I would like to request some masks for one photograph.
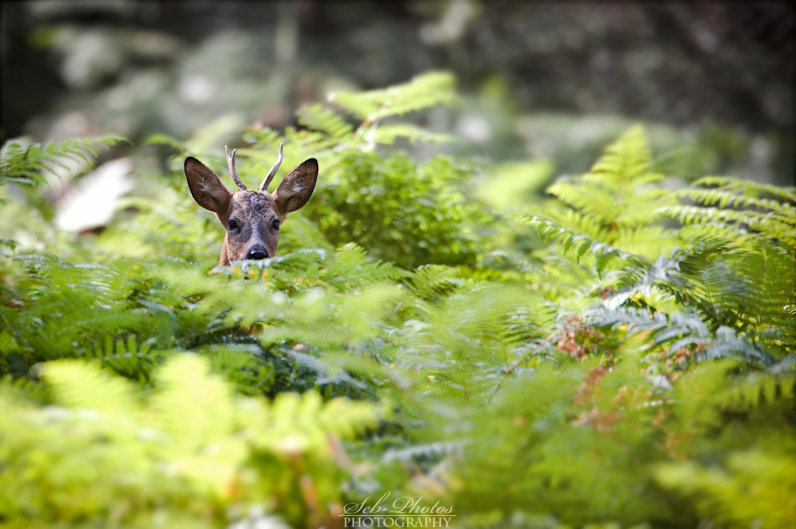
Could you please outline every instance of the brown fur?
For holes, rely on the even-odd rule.
[[[230,262],[247,259],[254,251],[256,256],[263,252],[267,258],[276,256],[279,237],[279,229],[289,213],[303,207],[309,199],[313,191],[317,177],[318,165],[314,158],[310,158],[289,172],[273,195],[266,191],[242,190],[232,194],[223,186],[215,173],[193,157],[185,159],[185,171],[190,190],[197,203],[204,208],[214,212],[226,230],[226,233],[219,258],[219,264],[226,267]],[[230,228],[230,221],[234,221],[234,228]],[[278,220],[279,227],[274,224]]]

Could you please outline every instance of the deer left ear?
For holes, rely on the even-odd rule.
[[[317,178],[318,170],[318,161],[314,158],[310,158],[301,163],[300,165],[290,171],[273,194],[274,199],[280,216],[284,216],[291,212],[299,209],[305,205],[313,193]]]

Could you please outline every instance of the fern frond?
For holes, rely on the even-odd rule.
[[[777,213],[779,220],[796,225],[796,207],[788,202],[769,198],[762,198],[741,194],[720,188],[712,189],[694,188],[680,189],[673,194],[678,198],[691,200],[704,206],[713,206],[723,209],[730,207],[740,209],[768,210]],[[739,190],[748,192],[749,188],[743,187]],[[694,183],[695,186],[701,180]]]
[[[456,269],[447,266],[439,265],[424,265],[417,268],[406,283],[415,297],[425,300],[430,301],[438,300],[453,293],[461,290],[465,286],[465,282],[459,276]]]
[[[629,227],[621,224],[614,235],[613,245],[626,251],[643,256],[649,259],[655,259],[671,251],[682,244],[673,231],[657,225],[645,225]]]
[[[676,312],[670,315],[662,312],[651,312],[647,309],[630,307],[620,307],[613,309],[599,308],[586,312],[587,320],[591,326],[610,326],[614,328],[626,326],[626,331],[630,336],[645,332],[654,337],[651,344],[655,345],[685,334],[694,337],[695,339],[706,338],[710,335],[708,328],[697,314]],[[662,332],[661,336],[655,335]]]
[[[72,408],[81,408],[123,414],[133,414],[138,405],[132,395],[133,387],[130,382],[118,377],[109,376],[95,367],[91,367],[77,360],[61,360],[47,363],[41,367],[42,376],[54,394],[57,402]]]
[[[174,449],[179,450],[183,447],[191,453],[216,438],[231,430],[236,414],[231,402],[232,396],[230,389],[220,377],[210,375],[208,363],[199,357],[186,354],[175,357],[172,361],[165,364],[156,374],[157,392],[152,396],[151,405],[153,426],[167,435],[175,444]]]
[[[697,313],[675,312],[669,314],[662,312],[652,313],[648,310],[628,307],[622,307],[615,309],[600,308],[587,312],[587,318],[590,324],[598,327],[609,326],[616,328],[626,326],[626,331],[629,336],[643,333],[649,341],[650,346],[658,346],[669,343],[668,354],[672,354],[683,348],[691,346],[700,346],[695,357],[700,360],[709,360],[721,358],[739,358],[754,365],[768,366],[774,363],[772,356],[763,348],[737,336],[734,330],[729,327],[721,326],[712,334]]]
[[[587,236],[602,242],[609,242],[612,237],[610,227],[597,218],[588,213],[567,207],[563,208],[549,207],[544,213],[544,217],[565,227],[573,231]]]
[[[520,222],[535,227],[539,235],[546,240],[555,239],[561,244],[564,252],[568,251],[572,248],[577,248],[575,258],[579,259],[589,251],[595,257],[597,270],[600,274],[611,259],[638,261],[646,262],[646,259],[638,255],[627,252],[603,242],[597,241],[592,238],[574,231],[548,219],[534,215],[519,214],[514,217]]]
[[[781,202],[788,203],[792,206],[796,206],[796,188],[792,187],[783,187],[757,182],[750,180],[742,180],[735,178],[716,176],[705,176],[693,182],[694,186],[714,187],[719,190],[732,192],[740,195],[764,198],[770,197],[770,198]]]
[[[748,210],[743,211],[710,207],[688,206],[667,206],[654,211],[653,216],[657,218],[673,218],[685,225],[699,225],[718,226],[732,233],[747,234],[757,234],[768,239],[781,241],[793,248],[796,248],[796,232],[789,218],[783,219],[774,212],[763,212]]]
[[[615,276],[619,290],[605,301],[605,306],[615,308],[640,294],[646,298],[647,303],[659,306],[659,301],[665,305],[676,302],[676,306],[697,310],[714,330],[727,325],[747,338],[763,344],[773,352],[786,354],[785,344],[796,341],[796,324],[788,310],[796,290],[796,274],[791,257],[767,244],[750,246],[743,250],[731,247],[723,240],[704,240],[689,248],[677,248],[669,254],[661,256],[651,266],[641,263],[625,265]],[[749,299],[756,299],[755,303],[749,303]]]
[[[145,145],[162,145],[167,146],[178,152],[187,152],[188,148],[186,147],[185,143],[173,137],[166,134],[159,133],[157,134],[153,134],[147,137],[144,142]]]
[[[763,371],[755,371],[742,375],[733,377],[730,382],[720,394],[721,401],[728,409],[754,409],[765,403],[773,403],[779,401],[786,401],[794,396],[796,392],[796,378],[790,374],[775,374]]]
[[[45,173],[57,174],[55,168],[59,167],[70,170],[69,166],[64,163],[68,161],[90,164],[99,154],[101,150],[129,140],[121,136],[107,135],[106,136],[71,139],[60,142],[50,142],[43,145],[39,143],[25,144],[18,140],[10,140],[5,143],[0,151],[0,185],[6,182],[14,182],[33,185],[43,182]]]
[[[98,360],[102,365],[107,366],[125,377],[143,382],[148,382],[154,368],[159,365],[166,355],[162,353],[153,352],[152,347],[155,341],[153,337],[139,345],[135,335],[128,336],[125,340],[119,339],[114,340],[111,336],[106,335],[104,341],[101,345],[99,343],[87,351],[84,357]]]
[[[334,254],[330,256],[323,250],[305,250],[258,261],[248,261],[236,262],[227,267],[215,267],[212,272],[226,275],[230,277],[242,277],[264,281],[269,286],[279,290],[300,291],[316,286],[331,287],[341,291],[346,291],[380,283],[395,281],[408,277],[410,273],[391,264],[372,259],[361,247],[354,243],[349,243],[338,248]]]
[[[299,124],[313,130],[322,132],[336,140],[344,140],[348,138],[353,131],[353,126],[342,118],[340,115],[333,111],[325,108],[319,104],[314,104],[297,111],[297,117]]]
[[[351,114],[370,123],[392,116],[398,116],[432,107],[439,104],[449,105],[457,100],[454,88],[454,78],[450,73],[433,72],[420,75],[407,83],[393,86],[387,89],[375,90],[365,92],[353,93],[340,92],[331,94],[328,99],[343,108]]]
[[[615,215],[615,221],[618,227],[623,228],[627,228],[641,226],[648,226],[656,221],[651,214],[652,210],[668,205],[673,205],[677,203],[675,196],[670,191],[658,188],[646,189],[636,188],[630,197],[625,197],[621,204],[617,208]]]
[[[352,288],[359,288],[369,285],[400,280],[411,276],[408,272],[390,263],[380,262],[369,257],[363,248],[354,243],[349,243],[336,250],[332,264],[328,269],[328,280],[342,290],[348,290]]]
[[[575,182],[559,181],[548,187],[546,191],[568,206],[578,210],[594,219],[603,227],[613,223],[618,211],[616,204],[617,197],[614,192],[595,182]]]
[[[642,126],[636,124],[605,149],[604,153],[600,158],[582,178],[586,181],[601,182],[618,188],[624,186],[634,186],[655,182],[663,178],[663,175],[651,172],[651,154],[646,134]]]

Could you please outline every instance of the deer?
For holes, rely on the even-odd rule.
[[[309,200],[314,190],[318,172],[318,161],[314,158],[309,158],[291,170],[272,194],[267,191],[283,160],[283,144],[280,144],[279,157],[256,191],[248,189],[237,173],[235,163],[237,150],[224,146],[228,168],[238,189],[234,194],[229,192],[214,172],[194,157],[186,157],[184,164],[184,170],[190,191],[198,205],[216,214],[226,231],[219,258],[219,266],[227,266],[234,261],[267,259],[276,255],[281,226],[288,214],[302,208]]]

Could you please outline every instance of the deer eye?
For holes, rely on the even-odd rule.
[[[272,223],[272,229],[275,230],[279,230],[280,224],[280,222],[278,218],[276,219],[274,219]]]
[[[236,231],[239,227],[238,222],[234,219],[230,219],[228,223],[228,227],[230,231]]]

